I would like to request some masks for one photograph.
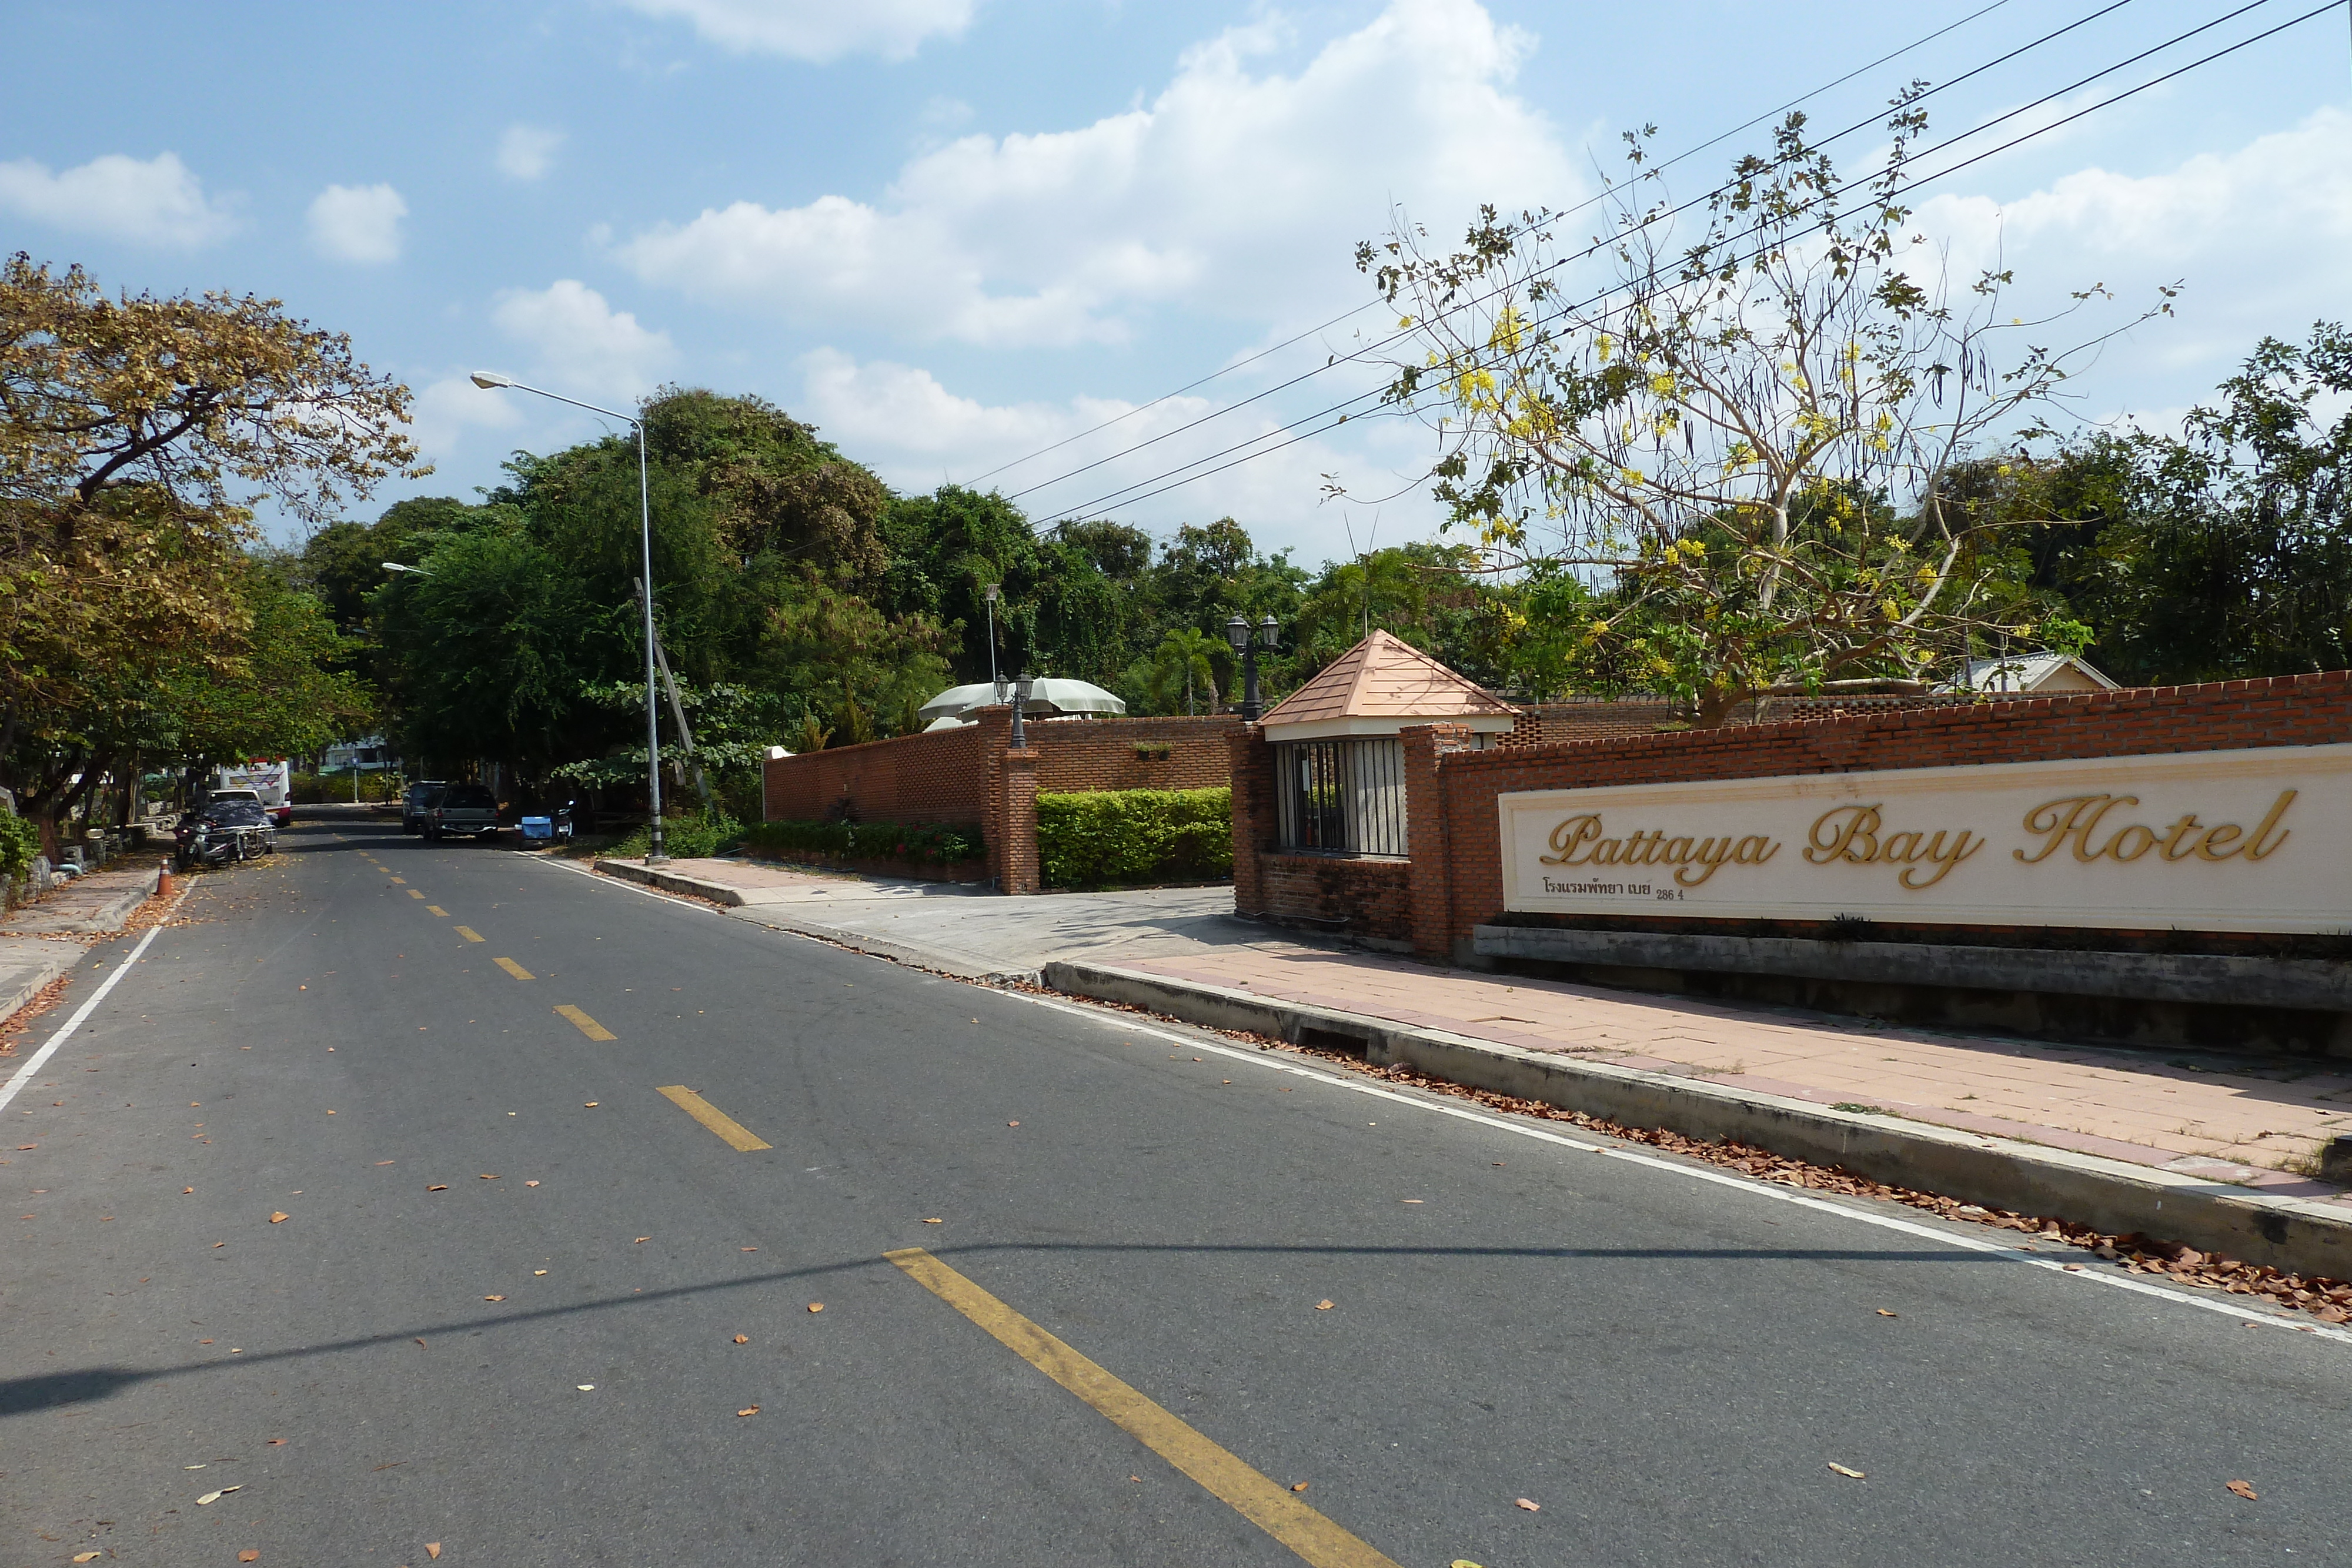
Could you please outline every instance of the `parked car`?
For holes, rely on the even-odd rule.
[[[402,830],[404,834],[422,833],[430,811],[448,787],[445,781],[426,780],[410,784],[403,799]]]
[[[472,834],[485,842],[495,835],[498,826],[499,803],[493,791],[481,784],[459,783],[447,786],[426,814],[424,833],[428,841],[454,834]]]
[[[175,830],[175,852],[183,867],[238,862],[275,852],[277,833],[268,810],[251,791],[220,791],[202,807],[183,818]]]

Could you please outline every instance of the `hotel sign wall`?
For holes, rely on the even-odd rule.
[[[1498,797],[1506,909],[1568,915],[1824,921],[1843,914],[1891,922],[2299,933],[2352,929],[2352,744],[1512,793]]]

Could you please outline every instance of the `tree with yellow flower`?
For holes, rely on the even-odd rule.
[[[1724,724],[1742,703],[1770,695],[1924,691],[1934,668],[1978,639],[2031,639],[2045,629],[2042,610],[1985,566],[2004,547],[1999,533],[2033,519],[1963,495],[1960,477],[2049,434],[2047,415],[2071,370],[2127,321],[2063,351],[2043,346],[2052,329],[2107,293],[2095,286],[2031,322],[2001,315],[2011,273],[1987,269],[1956,291],[1903,200],[1927,120],[1908,94],[1895,106],[1887,161],[1866,181],[1844,182],[1792,113],[1767,155],[1743,156],[1718,189],[1677,206],[1648,163],[1649,130],[1627,135],[1628,173],[1604,193],[1609,231],[1580,248],[1559,243],[1558,213],[1483,214],[1458,251],[1440,256],[1402,215],[1385,243],[1360,245],[1357,262],[1402,315],[1388,403],[1429,421],[1440,439],[1429,478],[1454,527],[1474,531],[1490,571],[1525,573],[1538,683],[1592,691],[1644,690],[1669,695],[1701,726]]]

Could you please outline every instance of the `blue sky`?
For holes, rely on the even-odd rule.
[[[1321,362],[1379,310],[1087,437],[1080,433],[1369,299],[1349,253],[1385,228],[1393,202],[1448,236],[1484,202],[1565,205],[1590,194],[1623,128],[1654,121],[1669,152],[1690,147],[1985,6],[1986,0],[1914,5],[1715,3],[1630,7],[1466,0],[1150,6],[1108,0],[591,0],[501,7],[11,4],[12,88],[0,111],[0,248],[89,265],[109,287],[260,292],[352,337],[362,357],[418,390],[418,435],[439,472],[403,493],[471,494],[515,447],[547,450],[597,428],[558,405],[466,385],[465,371],[489,365],[586,400],[625,403],[666,381],[767,395],[907,489],[971,478],[1076,434],[1063,450],[985,480],[1013,492],[1106,456],[1109,464],[1023,498],[1039,519],[1363,389],[1370,372],[1345,368],[1137,455],[1120,449]],[[2352,214],[2352,47],[2343,8],[1920,192],[1918,225],[1965,266],[1998,255],[2036,298],[2104,281],[2131,308],[2182,279],[2178,318],[2139,328],[2075,385],[2083,417],[2166,423],[2209,391],[2263,331],[2298,337],[2320,316],[2343,317]],[[1362,544],[1372,510],[1322,502],[1325,473],[1366,494],[1391,490],[1430,447],[1419,427],[1373,421],[1147,500],[1093,507],[1161,532],[1228,513],[1310,564]],[[2017,106],[2234,8],[2226,2],[2135,1],[1933,101],[1938,135]],[[2008,3],[1807,104],[1822,128],[1866,116],[1906,79],[1946,80],[2106,3]],[[2042,121],[2312,8],[2277,0],[2036,113]],[[1409,497],[1380,510],[1381,543],[1429,530],[1430,507]],[[1759,129],[1676,170],[1678,190],[1700,189]]]

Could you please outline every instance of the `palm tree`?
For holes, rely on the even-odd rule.
[[[1153,655],[1154,672],[1172,686],[1179,672],[1183,682],[1186,716],[1193,714],[1195,679],[1205,688],[1210,706],[1213,712],[1218,701],[1212,654],[1222,650],[1224,644],[1189,626],[1169,632]]]

